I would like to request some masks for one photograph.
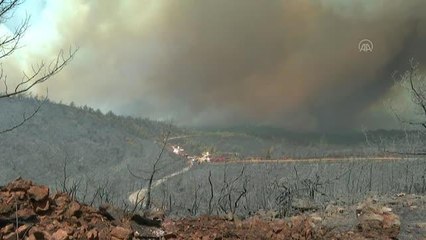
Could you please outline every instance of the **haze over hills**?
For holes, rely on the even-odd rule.
[[[26,46],[16,58],[10,59],[20,74],[22,64],[28,68],[40,59],[53,57],[59,48],[75,45],[81,46],[78,55],[70,66],[57,76],[57,80],[47,82],[51,99],[77,102],[125,114],[155,117],[172,117],[179,123],[193,125],[269,124],[294,130],[344,131],[349,128],[358,129],[362,126],[388,128],[397,126],[392,116],[383,105],[383,101],[394,98],[402,108],[410,107],[404,89],[400,89],[392,78],[394,71],[402,73],[409,68],[409,59],[414,58],[421,64],[426,63],[426,31],[425,0],[387,0],[332,0],[264,1],[250,0],[228,1],[177,1],[159,0],[148,2],[137,0],[118,1],[108,0],[94,0],[89,3],[83,0],[68,1],[27,1],[14,21],[20,22],[28,13],[32,14],[30,33],[24,41]],[[374,42],[374,53],[362,55],[358,48],[360,41],[366,38]],[[37,92],[42,93],[45,89],[39,88]]]

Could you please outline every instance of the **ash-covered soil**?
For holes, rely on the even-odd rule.
[[[97,208],[78,202],[66,193],[51,193],[49,188],[20,178],[0,188],[0,239],[70,239],[214,239],[425,239],[426,233],[425,209],[426,197],[417,195],[403,193],[393,196],[386,196],[367,199],[360,203],[345,207],[338,204],[331,204],[324,210],[313,212],[307,212],[290,218],[278,219],[274,211],[260,211],[245,219],[241,219],[231,213],[221,216],[202,216],[194,218],[168,218],[161,210],[137,211],[125,211],[109,205],[102,205]]]

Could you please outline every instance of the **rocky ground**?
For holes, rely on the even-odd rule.
[[[87,239],[91,240],[100,239],[112,239],[116,240],[135,239],[307,239],[426,239],[425,204],[425,197],[421,196],[400,194],[396,196],[379,198],[371,198],[360,204],[347,207],[343,207],[336,204],[330,204],[325,210],[308,213],[286,219],[276,219],[274,212],[259,211],[257,214],[246,219],[239,219],[231,214],[226,216],[203,216],[195,218],[169,219],[160,214],[138,214],[126,212],[108,205],[103,205],[98,208],[94,208],[71,199],[66,193],[51,193],[47,187],[37,185],[28,180],[18,179],[0,188],[0,239],[12,240],[21,239],[52,239],[56,240]]]
[[[327,206],[325,210],[319,213],[319,214],[323,219],[322,223],[326,226],[344,231],[364,220],[353,213],[359,211],[365,204],[369,204],[377,206],[384,206],[386,210],[390,210],[400,218],[400,232],[397,239],[426,239],[426,195],[420,195],[400,193],[395,195],[389,196],[371,197],[361,204],[343,207],[336,204],[331,204]]]

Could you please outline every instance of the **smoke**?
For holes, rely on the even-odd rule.
[[[370,127],[391,125],[390,117],[386,123],[371,120],[377,118],[377,105],[388,95],[394,83],[390,75],[396,70],[405,70],[409,58],[413,57],[426,64],[426,16],[422,11],[426,6],[426,2],[422,0],[401,0],[351,1],[273,0],[269,1],[247,0],[232,1],[224,0],[206,1],[188,0],[177,1],[161,0],[129,0],[125,1],[103,0],[66,0],[61,1],[47,1],[44,17],[55,30],[55,37],[48,41],[51,47],[46,49],[47,54],[31,51],[32,59],[47,57],[61,46],[78,45],[80,50],[74,62],[52,81],[48,83],[50,97],[56,100],[73,101],[79,104],[85,104],[120,113],[152,118],[173,119],[179,124],[198,125],[269,124],[299,130],[337,131],[359,127],[366,124]],[[366,37],[374,43],[373,53],[358,52],[358,42]]]

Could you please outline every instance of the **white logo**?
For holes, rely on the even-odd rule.
[[[374,45],[373,44],[371,40],[367,39],[364,39],[359,42],[358,48],[360,52],[373,52]]]

